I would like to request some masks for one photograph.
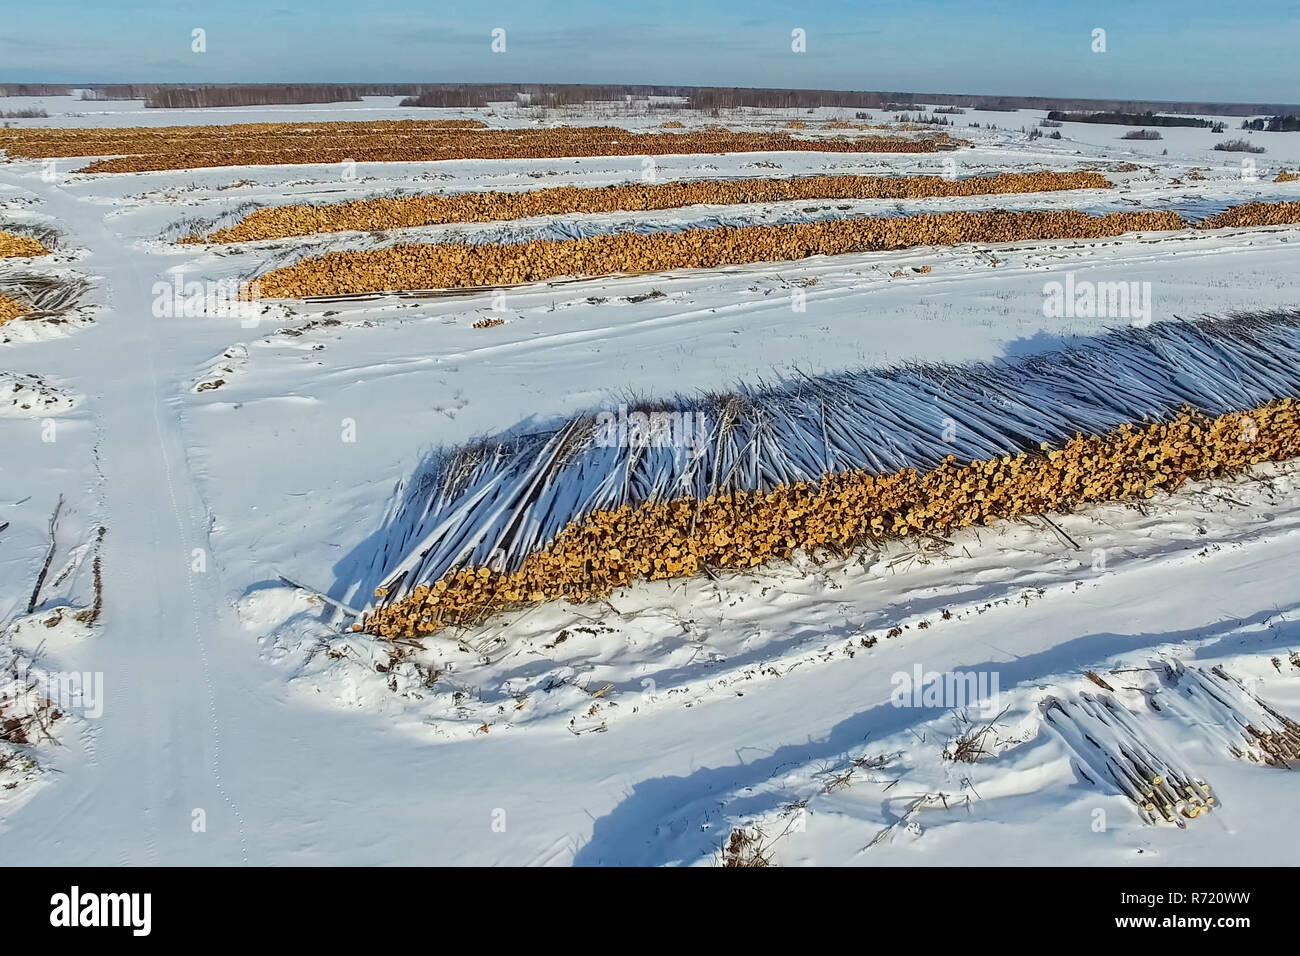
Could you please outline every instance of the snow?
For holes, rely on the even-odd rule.
[[[743,574],[639,585],[594,606],[546,605],[423,642],[424,649],[392,665],[390,644],[333,629],[326,594],[369,554],[395,488],[430,449],[509,429],[540,427],[635,396],[717,389],[795,369],[813,372],[918,359],[955,362],[1040,353],[1114,320],[1044,317],[1044,284],[1063,278],[1152,283],[1155,320],[1294,306],[1296,227],[927,249],[521,288],[505,294],[334,303],[264,303],[259,317],[156,315],[154,282],[237,280],[291,254],[398,239],[351,235],[212,249],[164,242],[179,219],[223,217],[247,202],[331,201],[401,189],[496,189],[640,180],[639,159],[362,164],[350,181],[335,167],[244,168],[104,176],[43,176],[40,162],[0,164],[0,216],[56,225],[67,238],[58,260],[20,265],[89,277],[81,321],[0,342],[1,384],[41,403],[0,417],[0,665],[103,675],[103,716],[69,712],[54,743],[20,750],[40,767],[0,794],[0,861],[45,863],[512,864],[712,864],[732,826],[762,826],[779,864],[1292,863],[1295,776],[1232,758],[1212,728],[1167,714],[1143,720],[1215,787],[1223,806],[1181,828],[1145,824],[1119,790],[1085,783],[1064,741],[1040,719],[1043,698],[1096,691],[1083,672],[1096,671],[1136,708],[1141,679],[1106,675],[1171,659],[1238,675],[1281,712],[1300,717],[1300,612],[1292,580],[1300,545],[1300,476],[1286,464],[1144,503],[1028,521],[836,560],[821,554]],[[1209,130],[1164,129],[1161,143],[1119,141],[1125,128],[1068,124],[1063,141],[1024,139],[1043,113],[966,113],[951,130],[977,147],[943,156],[756,155],[658,158],[661,179],[837,172],[937,174],[944,156],[958,160],[958,175],[1139,161],[1155,169],[1112,174],[1117,193],[991,198],[986,205],[1046,209],[1098,203],[1205,209],[1231,202],[1300,197],[1300,184],[1272,184],[1275,166],[1300,164],[1300,134],[1260,134],[1259,181],[1242,179],[1239,155],[1212,153]],[[961,728],[958,709],[892,706],[892,677],[922,670],[997,673],[1002,713],[988,737],[995,754],[968,765],[943,757]],[[167,111],[46,96],[43,107],[86,114],[13,123],[125,125],[408,116],[391,101],[268,109]],[[583,218],[598,228],[697,221],[715,213],[700,209]],[[64,497],[47,593],[31,616],[26,606],[50,545],[48,524]],[[92,627],[74,618],[93,603],[93,554],[102,553],[103,613]],[[500,107],[487,122],[527,125],[532,116]],[[786,211],[756,206],[735,212],[757,221]],[[794,282],[806,284],[806,312],[792,310]],[[969,199],[906,207],[980,208]],[[441,230],[502,235],[498,224]]]

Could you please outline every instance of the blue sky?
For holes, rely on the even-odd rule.
[[[1300,98],[1300,0],[1260,0],[1232,5],[1216,0],[892,0],[814,0],[778,3],[767,0],[594,0],[451,3],[431,0],[321,0],[313,4],[274,0],[116,0],[0,0],[0,82],[366,82],[609,82],[858,89],[1150,99],[1290,102]],[[506,29],[506,53],[492,54],[490,33],[496,26]],[[1106,29],[1107,53],[1091,52],[1091,31]],[[191,52],[191,30],[206,30],[207,53]],[[807,53],[791,52],[793,28],[806,30]]]

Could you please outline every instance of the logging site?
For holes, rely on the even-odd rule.
[[[0,862],[17,866],[607,866],[1213,868],[1299,861],[1300,636],[1300,129],[1293,7],[1223,13],[1207,2],[959,10],[919,0],[902,13],[667,4],[655,13],[510,3],[477,14],[394,1],[383,14],[324,2],[317,34],[285,38],[316,11],[178,13],[142,0],[143,16],[78,2],[73,24],[40,9],[9,15],[0,68]],[[1175,56],[1165,46],[1168,16],[1187,29]],[[1211,908],[1170,918],[1215,920],[1250,912]],[[1125,917],[1117,891],[1094,916]]]

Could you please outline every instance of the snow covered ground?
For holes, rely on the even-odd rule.
[[[428,449],[649,395],[717,388],[795,370],[1030,354],[1125,320],[1107,316],[1045,317],[1044,284],[1064,279],[1150,283],[1153,320],[1295,306],[1297,227],[911,250],[653,276],[543,285],[491,295],[333,303],[263,303],[254,315],[176,315],[164,283],[233,281],[307,252],[465,233],[498,239],[543,221],[211,247],[172,245],[181,221],[229,217],[251,202],[328,201],[402,190],[510,189],[639,181],[639,158],[420,164],[258,168],[87,176],[71,161],[0,164],[0,221],[42,222],[63,233],[55,258],[0,262],[0,279],[32,270],[87,279],[74,322],[33,325],[0,341],[0,649],[1,695],[79,675],[55,718],[0,775],[0,863],[710,864],[733,827],[760,827],[778,864],[1057,863],[1285,863],[1294,861],[1295,775],[1232,757],[1213,718],[1188,707],[1148,708],[1180,692],[1160,679],[1167,662],[1222,667],[1283,713],[1300,718],[1300,604],[1292,582],[1300,547],[1300,473],[1288,464],[1136,505],[1114,505],[831,560],[821,555],[748,573],[635,586],[598,605],[549,604],[431,639],[399,661],[388,643],[336,630],[322,594],[341,600],[396,487]],[[950,156],[960,174],[1096,166],[1120,186],[1110,192],[851,205],[856,212],[960,208],[1175,208],[1191,218],[1239,202],[1300,198],[1300,183],[1273,184],[1276,168],[1300,165],[1300,134],[1252,134],[1268,148],[1250,177],[1208,130],[1163,130],[1164,142],[1119,141],[1125,128],[1068,124],[1061,141],[1025,138],[1043,113],[967,113],[951,131],[976,147],[938,156],[779,154],[656,158],[661,180],[813,173],[939,173]],[[1065,738],[1043,719],[1044,700],[1098,690],[1086,670],[1107,680],[1161,741],[1212,784],[1222,806],[1185,827],[1145,824],[1124,794],[1085,777]],[[404,117],[392,102],[272,109],[165,111],[45,97],[49,126]],[[998,707],[893,706],[897,675],[968,671],[998,680]],[[679,227],[717,215],[716,208],[563,219],[569,228]],[[987,753],[972,763],[950,759],[960,738],[977,732]],[[754,222],[801,212],[796,204],[728,211]],[[525,126],[533,117],[501,108],[487,122]]]

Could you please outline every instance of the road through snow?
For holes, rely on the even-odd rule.
[[[171,863],[202,859],[236,861],[246,858],[246,844],[236,806],[222,784],[219,704],[210,671],[209,650],[233,615],[214,598],[215,574],[193,573],[192,548],[205,547],[206,513],[186,468],[172,381],[158,371],[168,361],[167,342],[181,333],[179,325],[153,316],[149,261],[135,256],[130,243],[104,226],[100,208],[73,197],[58,184],[24,182],[43,196],[43,209],[58,220],[73,242],[91,249],[79,265],[100,277],[107,310],[101,321],[61,348],[67,359],[59,371],[91,396],[91,411],[97,420],[105,513],[104,585],[106,600],[101,632],[93,641],[81,669],[105,674],[105,717],[92,728],[85,753],[60,755],[60,785],[48,793],[42,828],[33,833],[23,826],[7,836],[5,857],[45,862],[56,846],[75,859],[93,846],[95,863]],[[192,810],[206,813],[207,841],[191,831]]]

